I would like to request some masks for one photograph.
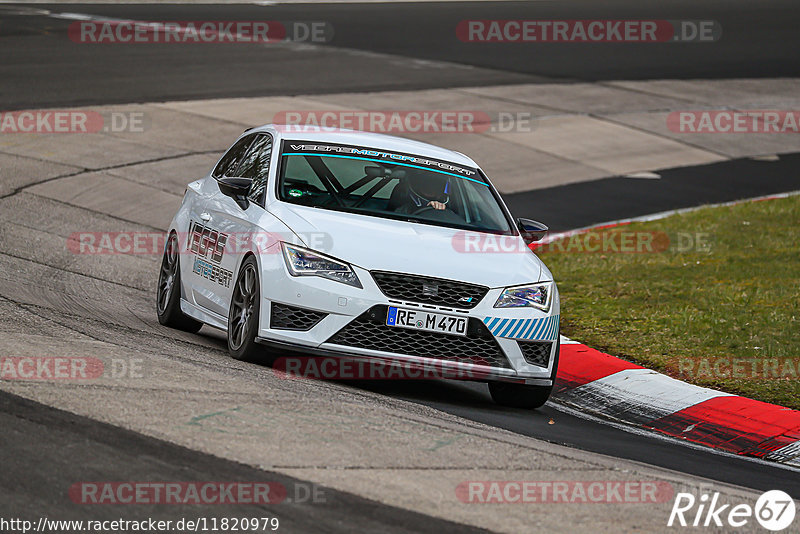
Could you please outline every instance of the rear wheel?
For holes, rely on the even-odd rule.
[[[553,389],[553,385],[547,386],[538,386],[505,382],[489,382],[489,390],[492,398],[495,403],[504,406],[528,409],[533,409],[538,408],[544,405],[550,396]],[[555,382],[560,352],[560,334],[559,336],[555,352],[553,369],[551,375],[552,382]]]
[[[193,333],[199,331],[203,324],[184,314],[180,308],[181,284],[180,276],[179,257],[178,253],[179,247],[176,234],[172,232],[167,242],[161,264],[157,292],[157,313],[160,324]]]
[[[238,274],[234,288],[228,318],[228,331],[227,335],[229,352],[232,357],[239,360],[250,361],[254,360],[262,354],[262,349],[255,341],[257,336],[260,311],[260,288],[257,263],[254,257],[250,255],[243,263]]]

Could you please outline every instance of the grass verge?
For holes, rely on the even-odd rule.
[[[590,346],[693,383],[800,410],[800,195],[787,198],[745,203],[722,207],[709,207],[646,223],[636,223],[571,237],[544,246],[536,252],[547,264],[558,283],[562,301],[562,333]]]

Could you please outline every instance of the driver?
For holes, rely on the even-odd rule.
[[[450,184],[447,178],[439,176],[435,173],[415,170],[407,173],[406,184],[407,182],[407,192],[402,202],[396,211],[404,213],[414,213],[424,208],[428,207],[437,210],[444,210],[449,200],[449,192]]]

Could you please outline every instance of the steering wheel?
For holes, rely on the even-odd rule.
[[[445,211],[443,210],[437,210],[431,206],[425,206],[421,207],[416,210],[412,213],[410,214],[413,216],[418,215],[424,212],[433,210],[436,211]]]

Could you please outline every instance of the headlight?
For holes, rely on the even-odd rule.
[[[359,288],[363,288],[360,281],[350,265],[344,262],[328,257],[316,252],[297,246],[282,242],[283,255],[291,276],[317,276],[329,279]]]
[[[529,285],[507,288],[503,291],[494,306],[496,308],[533,307],[541,310],[547,312],[550,307],[552,299],[552,292],[553,282],[546,282]]]

